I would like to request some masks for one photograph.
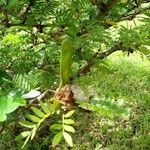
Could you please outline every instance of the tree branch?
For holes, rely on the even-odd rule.
[[[115,4],[119,1],[117,0],[110,0],[106,3],[102,2],[100,2],[97,0],[90,0],[92,4],[96,6],[97,7],[99,11],[96,17],[97,20],[98,18],[98,20],[103,17],[107,16],[109,12],[114,5]]]
[[[86,61],[88,62],[77,71],[77,76],[78,78],[82,76],[82,75],[86,75],[89,71],[90,72],[91,67],[95,64],[95,60],[98,59],[103,59],[105,58],[116,51],[118,51],[118,50],[130,52],[131,50],[131,48],[129,47],[124,46],[122,43],[122,42],[119,43],[115,45],[109,49],[105,51],[102,52],[98,51],[91,57],[92,58]]]
[[[23,12],[23,17],[22,24],[26,24],[25,23],[27,19],[29,11],[30,13],[31,8],[34,4],[34,0],[29,0],[28,8],[27,6],[24,13]]]
[[[136,16],[137,15],[143,13],[145,11],[150,10],[150,3],[145,3],[141,4],[141,6],[137,7],[133,10],[127,13],[122,15],[121,20],[131,20],[135,18]],[[146,6],[143,5],[148,5]]]
[[[4,8],[4,13],[5,19],[3,20],[5,24],[6,27],[9,27],[9,23],[8,14],[7,8]]]
[[[22,23],[9,23],[8,26],[5,26],[9,28],[9,27],[18,26],[22,26],[31,27],[35,27],[39,28],[39,26],[42,26],[42,28],[46,27],[50,27],[52,25],[50,24],[45,24],[41,25],[40,23],[28,24],[24,23],[20,22]],[[6,23],[5,22],[5,24],[6,24]]]

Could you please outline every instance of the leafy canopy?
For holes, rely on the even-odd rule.
[[[72,138],[69,132],[74,133],[75,131],[72,125],[76,122],[71,118],[67,118],[73,115],[72,111],[64,114],[57,99],[51,99],[51,94],[46,97],[47,92],[49,88],[55,89],[60,85],[59,78],[67,80],[61,83],[81,83],[85,80],[86,84],[90,84],[90,80],[88,83],[88,76],[93,70],[93,74],[91,83],[95,82],[93,76],[98,74],[95,70],[100,69],[102,74],[111,74],[112,71],[107,60],[108,56],[117,51],[120,51],[128,55],[132,53],[137,52],[144,57],[150,58],[150,44],[149,33],[150,19],[149,21],[150,14],[149,10],[150,6],[149,2],[145,0],[64,0],[26,0],[22,1],[16,0],[2,0],[0,3],[0,82],[0,92],[9,93],[14,90],[21,95],[32,91],[32,100],[27,101],[27,105],[23,108],[31,108],[34,114],[27,113],[26,118],[18,123],[22,126],[32,129],[23,132],[15,139],[18,140],[26,138],[23,147],[25,146],[29,139],[33,139],[43,122],[47,122],[47,119],[53,115],[60,115],[62,112],[61,119],[50,126],[50,129],[57,130],[57,131],[52,141],[52,147],[54,147],[60,142],[63,136],[69,146],[73,146]],[[108,93],[105,99],[94,97],[92,102],[77,102],[80,107],[97,113],[105,117],[114,118],[127,116],[129,109],[125,109],[123,105],[110,101]],[[0,121],[5,121],[8,114],[14,111],[20,106],[25,105],[25,101],[20,97],[12,97],[8,94],[4,95],[6,96],[0,95]],[[69,39],[72,47],[66,48],[62,58],[60,59],[61,42],[65,39]],[[70,57],[65,61],[67,52],[69,48],[72,50],[69,56],[72,56],[74,51],[73,65],[71,69],[72,58]],[[34,98],[35,92],[40,93],[39,91],[43,92],[43,97]],[[84,96],[83,98],[79,97],[90,101],[90,98]],[[117,101],[122,101],[122,98],[118,98]],[[59,66],[61,66],[61,71],[59,71]],[[115,97],[120,97],[117,93]],[[34,102],[38,99],[38,104]],[[57,97],[60,91],[57,91]],[[36,107],[31,107],[32,105],[36,105]],[[24,118],[24,114],[20,115]]]

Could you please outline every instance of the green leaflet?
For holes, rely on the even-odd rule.
[[[75,133],[75,130],[73,126],[70,126],[75,123],[74,120],[70,119],[71,118],[67,119],[65,119],[72,116],[74,112],[74,110],[71,110],[71,111],[64,115],[63,113],[62,117],[62,121],[59,120],[58,123],[54,124],[50,126],[50,129],[57,131],[53,139],[52,143],[52,147],[56,147],[54,146],[58,145],[62,138],[62,136],[70,147],[73,147],[73,143],[72,138],[70,134],[71,133]]]
[[[24,138],[25,138],[31,134],[31,132],[29,131],[25,131],[23,132],[16,137],[15,140],[18,141],[23,139]]]
[[[72,61],[73,53],[73,45],[71,41],[67,39],[66,39],[62,41],[62,43],[60,55],[60,75],[61,79],[60,83],[60,87],[64,86],[64,85],[68,84],[69,80],[69,78],[71,70]]]
[[[32,110],[38,117],[43,118],[45,115],[40,109],[33,107],[31,107]]]
[[[76,111],[72,110],[70,111],[66,114],[63,116],[66,118],[71,117],[75,112]]]
[[[32,107],[31,108],[34,113],[34,115],[30,114],[27,114],[26,116],[26,120],[23,120],[19,122],[20,125],[28,128],[32,130],[23,132],[19,135],[18,135],[17,139],[23,138],[22,139],[26,138],[26,139],[22,147],[23,149],[24,147],[28,141],[28,140],[32,140],[36,134],[37,130],[44,121],[50,116],[55,113],[58,109],[59,108],[54,106],[56,105],[54,102],[53,104],[51,99],[50,101],[45,102],[47,103],[41,102],[41,106],[40,108]],[[58,136],[60,135],[57,135],[54,140],[53,144],[55,145],[58,141],[60,137]],[[57,124],[55,124],[51,127],[54,129],[58,128]],[[61,126],[61,127],[59,126],[60,130],[61,129],[62,125]],[[52,100],[54,101],[56,100],[54,99]],[[58,101],[57,103],[58,106]]]
[[[64,119],[64,123],[67,124],[74,124],[75,123],[74,120],[70,119]]]
[[[52,146],[53,148],[57,145],[58,145],[61,140],[63,136],[62,132],[57,133],[54,137],[52,142]]]
[[[34,128],[36,125],[28,121],[24,120],[23,120],[19,122],[20,125],[28,128]]]
[[[66,131],[74,133],[75,131],[76,130],[72,127],[73,126],[65,125],[63,126],[65,131]]]
[[[38,123],[42,120],[41,119],[34,115],[32,115],[28,114],[27,116],[26,114],[26,118],[36,123]]]
[[[41,102],[41,107],[45,114],[46,113],[47,114],[51,112],[48,107],[47,104],[48,103],[45,103]]]
[[[63,135],[65,140],[71,148],[72,146],[73,148],[73,143],[72,138],[70,134],[66,132],[63,132]]]
[[[62,124],[54,124],[50,126],[50,129],[57,130],[63,129],[62,128]]]

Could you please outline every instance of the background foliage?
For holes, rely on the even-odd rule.
[[[19,133],[25,130],[17,123],[23,118],[25,113],[30,112],[31,109],[27,107],[31,100],[26,100],[26,106],[18,107],[25,104],[19,96],[37,88],[42,93],[48,89],[55,90],[59,84],[59,58],[61,41],[65,38],[70,38],[74,45],[74,61],[72,67],[72,72],[70,80],[75,87],[76,98],[83,107],[91,109],[96,112],[100,112],[100,117],[95,113],[85,113],[79,110],[74,115],[76,133],[72,137],[79,140],[74,141],[75,147],[71,149],[83,150],[90,149],[96,150],[101,149],[133,149],[145,150],[149,148],[150,130],[149,125],[150,73],[150,36],[149,32],[150,20],[149,21],[150,14],[149,10],[150,4],[148,0],[58,0],[26,0],[22,1],[16,0],[1,0],[0,3],[0,95],[0,109],[4,100],[11,95],[16,96],[15,107],[6,112],[9,113],[17,109],[17,110],[7,116],[6,122],[1,123],[0,132],[0,144],[2,149],[19,149],[23,143],[19,143],[14,140]],[[51,148],[51,143],[54,133],[49,130],[49,124],[55,122],[60,119],[58,115],[53,118],[48,120],[40,128],[34,139],[27,144],[25,149],[46,149]],[[61,143],[57,149],[68,149],[67,144]],[[89,103],[84,104],[85,100]],[[10,141],[9,145],[6,141]],[[52,97],[49,94],[48,98]]]

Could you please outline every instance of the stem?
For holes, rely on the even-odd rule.
[[[62,116],[62,132],[64,132],[64,113]]]

